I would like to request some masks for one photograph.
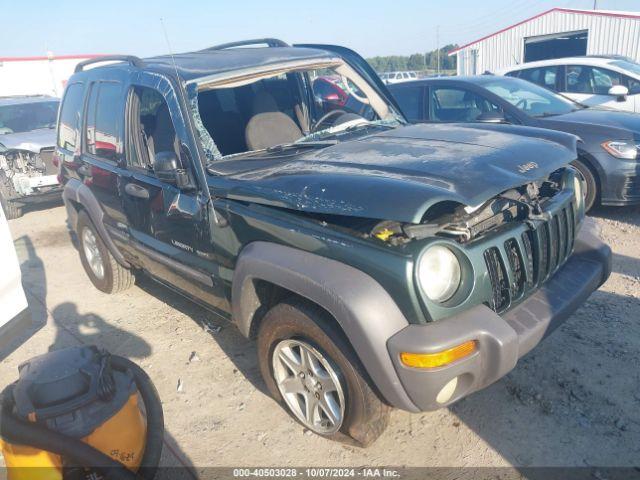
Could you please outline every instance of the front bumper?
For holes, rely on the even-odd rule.
[[[615,158],[605,152],[600,152],[593,155],[600,167],[601,202],[603,205],[614,206],[633,205],[640,204],[640,161],[636,160],[624,160]]]
[[[60,201],[62,198],[62,188],[58,186],[52,186],[45,190],[34,192],[25,196],[19,196],[9,200],[23,206],[31,205],[35,205],[52,202]]]
[[[446,406],[494,382],[513,369],[519,359],[533,348],[563,322],[588,298],[590,294],[606,281],[611,271],[611,249],[597,237],[595,223],[587,218],[575,241],[574,253],[549,281],[519,305],[500,316],[485,305],[479,305],[457,316],[425,325],[409,325],[388,339],[387,346],[400,381],[408,396],[419,410],[432,410]],[[407,367],[400,362],[400,352],[433,353],[450,348],[470,340],[477,340],[478,348],[472,355],[446,366],[427,370]],[[453,393],[446,402],[440,403],[436,400],[440,391],[453,380],[457,379]]]
[[[8,200],[23,205],[47,202],[52,200],[61,198],[62,188],[58,180],[57,175],[44,175],[31,177],[24,176],[14,180],[14,187],[17,193],[11,198],[6,199]]]

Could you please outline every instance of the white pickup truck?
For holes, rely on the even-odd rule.
[[[61,192],[57,178],[58,168],[53,155],[56,138],[56,121],[59,102],[57,98],[36,95],[32,96],[0,98],[0,203],[8,220],[18,218],[22,213],[23,207],[29,204],[47,202],[60,197]]]

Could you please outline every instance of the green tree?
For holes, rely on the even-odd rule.
[[[420,71],[425,69],[425,59],[424,55],[417,53],[410,55],[407,61],[407,68],[410,70]]]
[[[380,73],[392,71],[413,70],[417,71],[432,70],[437,70],[437,49],[424,54],[416,53],[409,56],[378,56],[367,59],[372,68]],[[456,66],[456,55],[449,57],[448,53],[457,47],[457,45],[452,44],[444,46],[440,50],[440,70],[455,70]]]

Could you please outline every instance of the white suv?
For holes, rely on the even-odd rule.
[[[580,103],[592,106],[603,107],[634,112],[640,112],[640,64],[626,57],[614,55],[606,56],[595,56],[573,57],[532,62],[506,68],[496,72],[496,74],[513,76],[527,80],[560,93]]]
[[[385,84],[392,84],[415,80],[418,78],[416,72],[406,71],[404,72],[387,72],[380,75],[380,79],[381,78]]]

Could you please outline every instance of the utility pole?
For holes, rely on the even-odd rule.
[[[594,0],[593,5],[593,10],[597,10],[597,0]]]
[[[436,37],[437,57],[437,74],[439,77],[440,73],[440,56],[439,37],[439,31],[440,27],[438,24],[436,27]]]

